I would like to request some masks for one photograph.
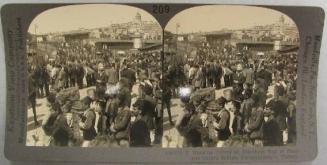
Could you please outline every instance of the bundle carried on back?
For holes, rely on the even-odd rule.
[[[79,105],[78,102],[80,102],[80,96],[79,89],[76,87],[72,87],[70,88],[64,89],[57,93],[56,98],[57,100],[60,104],[64,112],[69,112],[72,110],[72,106],[73,107],[78,110],[81,111],[85,109],[81,106],[83,105]]]
[[[84,111],[88,109],[87,105],[86,105],[80,100],[75,100],[77,101],[72,101],[71,104],[71,111],[76,113],[80,113],[80,114],[84,113]]]
[[[72,87],[64,89],[57,93],[57,97],[56,98],[59,102],[59,103],[63,105],[64,104],[67,102],[72,101],[76,101],[80,99],[80,95],[79,90],[77,87]]]
[[[215,88],[211,87],[207,88],[199,89],[192,93],[190,98],[193,103],[196,103],[207,102],[215,100]]]

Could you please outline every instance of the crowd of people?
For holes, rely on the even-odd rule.
[[[33,111],[35,124],[39,125],[37,118],[36,104],[37,98],[46,98],[50,114],[48,118],[41,124],[45,135],[51,137],[50,146],[80,146],[84,147],[95,146],[102,146],[107,145],[117,147],[146,147],[155,145],[161,143],[162,130],[162,116],[161,99],[162,87],[160,74],[161,69],[160,65],[161,55],[160,51],[143,52],[137,51],[126,51],[126,53],[117,55],[108,50],[97,50],[93,47],[76,42],[61,44],[56,44],[57,53],[55,59],[48,59],[37,63],[33,56],[29,56],[30,60],[28,72],[29,72],[29,101]],[[87,94],[82,97],[81,90],[85,88]]]
[[[169,124],[178,130],[180,140],[177,147],[222,147],[233,146],[233,142],[242,139],[243,145],[260,146],[278,146],[296,143],[296,102],[297,52],[281,53],[275,51],[267,52],[263,55],[259,55],[249,50],[237,50],[231,46],[209,47],[204,44],[196,48],[197,54],[193,58],[188,55],[181,57],[175,54],[163,58],[160,51],[145,52],[131,51],[117,55],[108,50],[97,50],[93,47],[79,42],[64,43],[55,45],[57,51],[56,58],[37,62],[33,61],[34,56],[29,56],[30,60],[28,72],[29,100],[34,116],[35,125],[40,125],[37,119],[36,102],[38,98],[47,98],[50,116],[42,124],[43,132],[52,139],[49,145],[58,146],[80,146],[85,147],[94,146],[143,147],[161,144],[163,133],[163,111],[167,109]],[[171,113],[172,99],[180,98],[180,104],[183,110],[174,122]],[[87,94],[82,97],[80,91],[85,88]],[[223,90],[223,94],[217,95],[217,90]]]
[[[229,45],[213,47],[209,47],[204,44],[201,46],[197,47],[197,56],[193,58],[185,56],[177,62],[168,61],[178,59],[173,57],[166,61],[167,72],[164,76],[167,84],[166,90],[170,91],[173,96],[180,96],[180,103],[183,110],[176,121],[175,126],[179,134],[177,147],[199,147],[203,146],[216,147],[226,147],[235,145],[268,146],[277,146],[294,144],[296,141],[296,90],[297,68],[297,52],[281,53],[277,51],[273,51],[260,55],[250,50],[237,50]],[[222,94],[214,94],[219,89],[223,90]],[[172,118],[169,112],[169,118],[172,122]],[[164,102],[170,103],[170,99]]]

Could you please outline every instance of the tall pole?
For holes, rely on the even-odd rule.
[[[38,59],[37,61],[38,57],[37,56],[37,24],[35,24],[34,27],[35,43],[35,48],[34,52],[35,50],[34,60],[33,61],[39,64],[40,63]]]
[[[176,56],[177,54],[178,49],[177,51],[178,48],[178,29],[180,25],[178,24],[180,23],[176,23]]]
[[[36,54],[37,46],[37,24],[34,25],[35,34],[34,32],[35,36],[35,52]]]

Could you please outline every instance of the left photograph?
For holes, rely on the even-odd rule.
[[[142,9],[125,5],[97,4],[87,4],[83,5],[70,5],[46,10],[35,17],[29,27],[27,35],[28,91],[28,106],[26,136],[26,146],[32,146],[94,147],[161,147],[162,132],[161,79],[162,36],[163,32],[161,27],[155,18]]]

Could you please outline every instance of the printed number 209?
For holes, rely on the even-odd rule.
[[[162,14],[169,13],[169,5],[153,5],[153,13],[158,14]]]

